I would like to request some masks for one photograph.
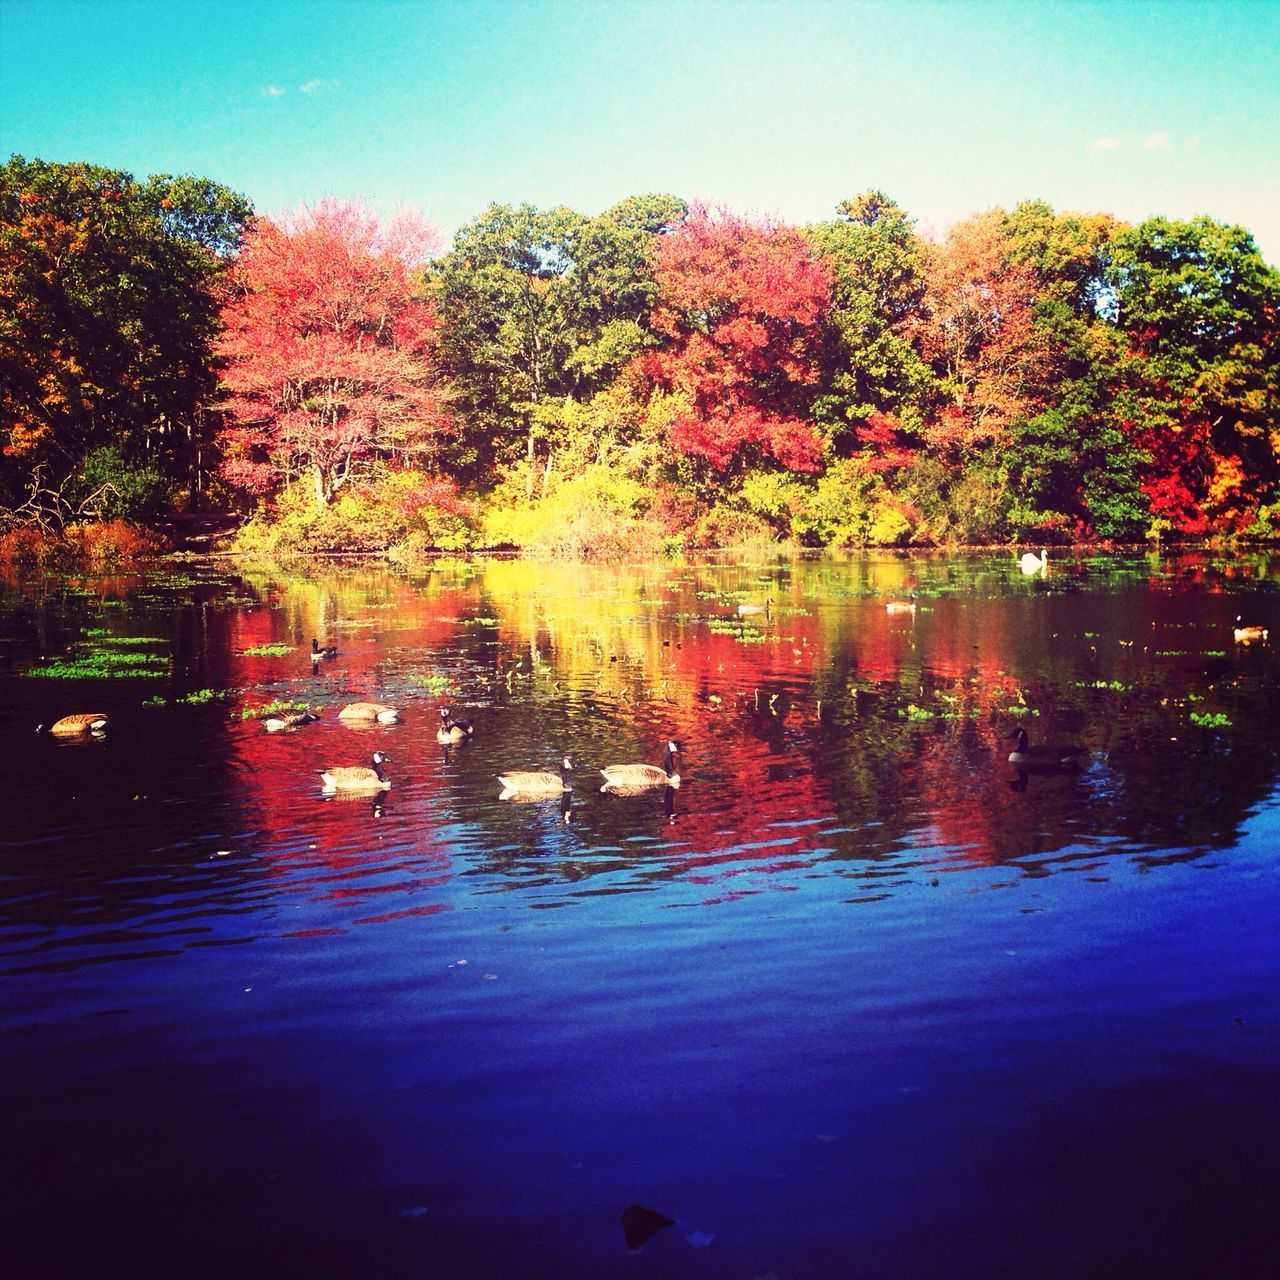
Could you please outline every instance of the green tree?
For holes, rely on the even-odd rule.
[[[838,219],[809,227],[804,230],[832,271],[832,298],[826,317],[822,363],[822,389],[814,408],[815,417],[841,454],[857,446],[857,430],[875,414],[891,414],[900,419],[919,421],[921,398],[933,381],[929,370],[913,346],[906,328],[921,306],[925,287],[925,261],[920,241],[906,212],[882,191],[871,189],[838,205]]]
[[[1280,496],[1280,439],[1275,426],[1280,393],[1280,274],[1264,262],[1247,230],[1200,217],[1184,222],[1154,217],[1115,236],[1106,279],[1114,293],[1116,323],[1129,342],[1125,390],[1118,398],[1126,413],[1131,437],[1146,456],[1142,482],[1154,515],[1174,529],[1196,534],[1211,526],[1250,529],[1262,508],[1273,508]]]
[[[452,248],[431,267],[428,280],[442,321],[439,364],[453,391],[452,407],[458,423],[457,461],[461,470],[476,476],[522,452],[532,461],[539,436],[537,405],[568,396],[582,402],[600,391],[650,337],[646,323],[655,298],[650,248],[662,228],[683,216],[684,203],[671,196],[646,196],[627,199],[593,220],[563,207],[542,211],[529,204],[492,206],[457,232]]]
[[[1105,278],[1111,242],[1121,225],[1108,215],[1058,214],[1044,201],[1024,201],[1008,214],[1004,224],[1012,261],[1030,268],[1035,280],[1032,321],[1046,355],[1034,393],[1040,411],[1014,420],[1007,460],[1012,487],[1017,496],[1012,520],[1020,536],[1080,538],[1092,535],[1119,541],[1140,537],[1150,521],[1147,501],[1138,484],[1142,458],[1116,414],[1116,398],[1124,356],[1123,346],[1106,317],[1113,301]]]

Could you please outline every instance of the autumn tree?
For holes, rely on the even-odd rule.
[[[1010,424],[1036,408],[1036,396],[1043,382],[1044,342],[1033,323],[1032,309],[1036,297],[1034,272],[1014,258],[1004,226],[1004,212],[996,208],[954,225],[943,244],[934,247],[929,255],[926,288],[916,329],[921,352],[932,365],[943,395],[924,434],[929,444],[958,460],[988,445],[1007,443]]]
[[[447,422],[433,382],[434,312],[421,296],[418,276],[435,239],[435,231],[415,215],[402,214],[385,225],[365,206],[328,199],[285,220],[259,220],[247,235],[233,278],[233,291],[221,314],[225,330],[219,344],[230,421],[224,433],[224,475],[233,483],[259,494],[304,473],[310,476],[316,504],[327,505],[367,459],[435,462]]]
[[[641,365],[659,389],[682,406],[668,421],[668,438],[675,451],[721,473],[765,460],[791,470],[810,471],[817,468],[823,444],[810,416],[821,340],[820,321],[830,299],[830,271],[804,236],[794,228],[695,205],[687,218],[659,242],[656,263],[658,298],[650,323],[663,344],[640,357]]]
[[[247,199],[206,178],[156,175],[140,183],[126,172],[81,163],[55,164],[13,156],[0,170],[0,457],[0,501],[8,502],[34,472],[60,492],[84,485],[86,467],[120,495],[125,471],[149,472],[175,480],[193,479],[200,449],[208,444],[205,408],[215,386],[211,345],[216,331],[220,283],[251,212]]]

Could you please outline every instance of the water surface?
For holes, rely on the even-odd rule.
[[[493,1277],[1011,1277],[1267,1275],[1280,1249],[1272,1214],[1280,1169],[1277,643],[1235,643],[1235,616],[1280,630],[1276,559],[1262,554],[1053,558],[1045,575],[1024,576],[1010,555],[604,567],[445,562],[417,575],[353,565],[289,577],[194,563],[116,579],[63,579],[0,586],[0,748],[6,784],[0,851],[0,1076],[6,1108],[6,1249],[20,1276],[283,1275]],[[602,795],[597,769],[620,760],[658,762],[668,737],[682,744],[679,790]],[[578,765],[568,804],[500,801],[499,772],[553,768],[566,752]],[[326,798],[315,769],[366,762],[376,747],[390,754],[390,791]],[[1008,764],[1008,732],[1086,747],[1079,770],[1020,772]],[[102,738],[68,743],[31,730],[75,709],[111,715]],[[314,705],[322,719],[295,733],[267,734],[253,712],[273,701]],[[357,698],[400,706],[400,725],[347,728],[335,714]],[[674,1220],[635,1251],[626,1247],[621,1214],[635,1203]],[[473,742],[444,749],[434,738],[443,705],[477,725]],[[306,650],[315,634],[341,654],[314,667]]]

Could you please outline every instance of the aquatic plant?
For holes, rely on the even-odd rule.
[[[250,647],[240,651],[241,656],[284,656],[292,652],[294,647],[283,643],[270,643]]]
[[[308,710],[308,704],[300,701],[285,699],[275,699],[264,704],[252,706],[247,705],[240,708],[240,720],[247,720],[267,717],[276,714]]]
[[[1203,712],[1191,711],[1190,716],[1191,721],[1198,726],[1204,728],[1227,728],[1231,726],[1232,722],[1229,716],[1222,712]]]
[[[97,647],[50,659],[25,671],[24,675],[37,678],[74,679],[108,678],[129,676],[157,678],[168,674],[169,660],[159,655],[105,647]],[[156,644],[164,642],[137,637],[137,644]]]
[[[921,707],[915,704],[909,704],[904,708],[899,708],[897,713],[899,717],[905,718],[914,721],[926,721],[935,718],[936,713],[930,709]]]

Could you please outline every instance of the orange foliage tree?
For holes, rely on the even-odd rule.
[[[989,445],[1008,443],[1010,423],[1035,411],[1035,391],[1042,382],[1047,350],[1033,322],[1032,309],[1036,296],[1036,279],[1030,267],[1012,260],[1002,210],[995,209],[955,225],[942,245],[935,247],[929,257],[927,288],[915,330],[922,352],[940,379],[945,398],[924,428],[927,443],[953,458],[962,458]]]

